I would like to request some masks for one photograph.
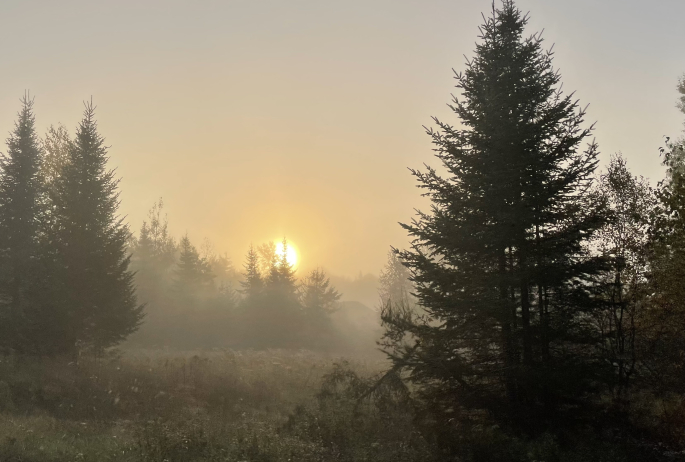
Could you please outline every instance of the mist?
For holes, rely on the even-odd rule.
[[[0,159],[0,461],[167,461],[453,461],[685,461],[685,336],[685,6],[682,2],[497,0],[493,3],[458,0],[347,2],[148,1],[66,2],[6,2],[0,5],[0,41],[5,72],[0,75],[0,126],[7,134]]]

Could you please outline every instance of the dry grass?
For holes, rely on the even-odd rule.
[[[137,350],[129,351],[97,361],[83,359],[78,365],[62,360],[29,361],[19,358],[5,358],[0,365],[0,461],[92,461],[299,460],[322,460],[326,451],[321,444],[281,430],[295,409],[314,407],[323,376],[330,371],[337,358],[304,351],[220,351],[179,353]],[[377,361],[358,361],[354,367],[369,376],[385,367]]]
[[[359,360],[349,363],[339,358],[303,351],[240,351],[180,352],[131,350],[96,361],[82,359],[78,365],[62,360],[31,360],[4,357],[0,363],[0,462],[216,462],[220,461],[279,462],[369,461],[378,462],[517,462],[610,462],[663,460],[649,457],[655,451],[646,451],[631,458],[632,449],[605,442],[591,434],[581,435],[562,445],[549,434],[535,440],[521,440],[492,427],[475,428],[461,427],[455,436],[457,451],[449,454],[439,452],[430,418],[415,412],[412,394],[396,376],[369,392],[375,376],[388,366],[380,360]],[[682,401],[651,417],[650,428],[661,429],[655,422],[676,422],[667,428],[682,428]]]

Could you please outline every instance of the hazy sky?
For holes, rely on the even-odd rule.
[[[240,265],[248,245],[287,236],[300,251],[303,268],[321,265],[338,274],[377,273],[385,261],[388,245],[404,246],[408,238],[396,222],[411,220],[413,207],[423,204],[406,167],[432,163],[431,145],[421,126],[430,124],[432,115],[457,123],[445,107],[454,89],[451,69],[464,69],[464,55],[472,56],[482,12],[490,9],[489,1],[442,0],[172,1],[0,1],[0,132],[9,132],[25,88],[34,95],[39,130],[59,121],[72,131],[83,111],[82,101],[93,96],[101,131],[110,146],[111,163],[122,178],[122,212],[136,231],[153,203],[160,195],[165,201],[172,232],[177,236],[187,231],[197,245],[206,236]],[[566,91],[575,91],[582,104],[589,104],[588,122],[597,121],[596,134],[604,159],[620,149],[634,171],[656,180],[661,176],[658,154],[664,135],[678,136],[684,119],[675,108],[677,77],[685,73],[685,0],[519,0],[518,7],[531,13],[530,33],[542,29],[548,45],[553,44]]]

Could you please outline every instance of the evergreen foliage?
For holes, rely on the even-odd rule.
[[[280,255],[276,255],[270,263],[269,271],[266,280],[266,288],[269,293],[276,294],[284,299],[295,300],[297,296],[297,283],[295,275],[295,270],[292,264],[288,263],[286,249],[288,249],[287,239],[283,238],[282,245],[284,250]]]
[[[8,151],[0,160],[0,307],[2,347],[21,352],[31,352],[37,339],[32,333],[33,323],[39,316],[36,294],[39,289],[38,267],[40,230],[41,219],[45,217],[43,202],[43,194],[40,172],[42,157],[41,143],[36,133],[32,99],[27,94],[21,99],[22,106],[13,130],[7,140]]]
[[[335,309],[336,301],[337,303],[342,296],[336,289],[330,285],[330,280],[322,268],[316,268],[309,273],[304,279],[300,287],[301,292],[300,297],[302,306],[306,315],[313,316],[319,316],[332,313]]]
[[[253,299],[261,293],[263,289],[263,280],[259,268],[259,257],[256,250],[252,244],[251,244],[249,248],[244,266],[244,280],[240,283],[242,287],[241,292],[247,299]]]
[[[278,263],[277,248],[276,244],[273,242],[267,242],[257,247],[257,251],[259,258],[259,270],[266,280],[271,272],[272,268],[276,267]]]
[[[73,352],[87,347],[98,353],[106,348],[117,344],[138,328],[143,316],[143,307],[137,304],[132,273],[129,269],[130,256],[126,250],[130,232],[117,213],[119,202],[117,189],[118,181],[113,170],[107,170],[107,150],[102,137],[98,132],[95,117],[95,106],[87,102],[83,118],[78,127],[68,161],[55,183],[53,203],[54,224],[49,231],[48,247],[51,260],[51,290],[46,301],[59,316],[57,351]]]
[[[144,221],[140,229],[138,239],[132,238],[130,245],[132,253],[131,267],[136,273],[137,294],[140,300],[146,303],[147,312],[157,309],[160,301],[168,291],[170,285],[168,277],[176,263],[176,244],[168,229],[168,222],[166,215],[162,218],[163,204],[161,197],[148,212],[148,220]]]
[[[390,335],[410,334],[414,342],[388,352],[398,368],[406,369],[427,403],[447,429],[455,416],[470,410],[487,410],[501,423],[515,424],[519,431],[535,431],[553,423],[573,421],[559,418],[558,412],[580,410],[587,392],[596,384],[602,366],[594,354],[597,338],[586,319],[598,308],[592,297],[595,277],[606,267],[602,259],[590,256],[586,242],[606,220],[601,210],[587,195],[597,163],[597,146],[591,142],[584,151],[579,145],[589,137],[592,128],[583,128],[585,113],[571,95],[562,94],[559,73],[552,68],[552,52],[543,50],[541,36],[522,37],[527,20],[510,0],[505,0],[484,22],[474,58],[466,63],[466,72],[455,75],[463,96],[450,106],[465,128],[457,129],[436,119],[437,130],[428,130],[447,177],[430,167],[425,171],[412,171],[432,203],[430,213],[421,212],[412,223],[403,225],[413,239],[411,250],[400,253],[400,258],[411,269],[418,299],[428,316],[385,316]]]
[[[176,277],[175,281],[176,289],[191,294],[197,294],[200,290],[205,289],[213,283],[214,276],[208,263],[205,259],[200,257],[199,253],[186,234],[182,238],[179,244],[179,260],[175,273]]]

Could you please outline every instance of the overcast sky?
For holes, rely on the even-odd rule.
[[[378,273],[390,245],[405,247],[408,238],[396,222],[411,220],[414,207],[423,205],[407,168],[432,162],[431,145],[421,126],[430,125],[432,114],[457,124],[445,106],[454,90],[452,69],[464,70],[464,55],[471,56],[488,1],[442,0],[321,0],[127,1],[1,1],[0,6],[0,131],[10,132],[24,89],[34,95],[39,130],[61,121],[73,132],[83,110],[82,101],[93,96],[101,131],[110,146],[111,164],[122,178],[122,212],[135,231],[158,196],[164,198],[172,232],[177,236],[187,231],[198,246],[206,236],[240,266],[250,241],[256,244],[286,236],[297,245],[304,269],[321,264],[335,274]],[[597,122],[595,134],[605,161],[612,152],[623,151],[633,171],[658,180],[662,174],[658,154],[664,135],[679,136],[684,118],[675,108],[677,78],[685,72],[685,0],[519,0],[518,7],[530,13],[529,33],[543,29],[547,45],[554,47],[565,91],[575,91],[582,105],[589,104],[588,122]]]

